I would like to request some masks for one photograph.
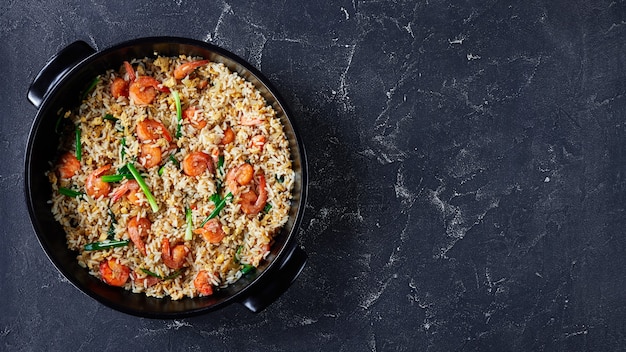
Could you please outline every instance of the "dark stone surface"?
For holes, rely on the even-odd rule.
[[[132,1],[122,7],[111,1],[3,1],[0,6],[0,75],[4,82],[0,87],[0,207],[2,242],[0,246],[0,351],[234,350],[303,351],[603,351],[623,349],[626,342],[626,247],[624,203],[626,199],[626,95],[626,1],[494,1],[395,1],[275,2]],[[29,221],[23,195],[23,161],[28,130],[37,110],[24,98],[31,80],[50,57],[69,43],[81,38],[100,50],[125,40],[154,35],[184,36],[215,43],[247,59],[273,81],[291,106],[301,127],[310,162],[310,197],[298,240],[311,259],[295,285],[265,311],[254,315],[238,304],[200,317],[168,321],[135,318],[106,308],[75,289],[53,268],[38,243]]]

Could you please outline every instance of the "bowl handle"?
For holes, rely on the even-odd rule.
[[[76,41],[65,47],[49,60],[37,75],[29,87],[27,96],[29,101],[36,107],[40,107],[45,96],[67,72],[82,60],[97,51],[83,41]]]
[[[247,297],[243,299],[240,303],[256,314],[261,311],[277,299],[292,284],[302,271],[307,261],[307,254],[297,244],[286,256],[279,268],[268,276],[267,280],[257,285],[259,288],[255,290]]]

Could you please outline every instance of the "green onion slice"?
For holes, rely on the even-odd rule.
[[[241,269],[240,270],[243,275],[245,275],[255,270],[256,268],[255,266],[248,264],[243,264]]]
[[[161,279],[161,276],[147,269],[141,268],[140,269],[141,271],[150,276],[155,277]]]
[[[126,141],[125,137],[123,137],[120,142],[121,146],[120,151],[121,160],[123,161],[126,153]]]
[[[263,209],[264,214],[265,213],[268,213],[271,209],[272,208],[272,204],[268,203],[267,203]]]
[[[186,230],[184,240],[188,241],[192,240],[193,236],[192,228],[193,228],[191,208],[187,207],[185,212],[186,220]]]
[[[114,239],[115,231],[115,224],[117,224],[117,219],[116,221],[115,215],[111,209],[112,208],[108,208],[108,213],[111,219],[111,222],[107,233],[107,237],[109,240],[113,240]]]
[[[114,122],[118,121],[118,118],[116,118],[111,114],[106,114],[103,118],[106,120],[112,121]]]
[[[169,275],[162,277],[159,275],[147,269],[141,268],[140,270],[146,274],[150,276],[155,277],[162,280],[167,280],[172,279],[178,276],[182,273],[183,270],[181,269],[178,270]]]
[[[222,155],[220,155],[218,159],[217,168],[218,166],[218,171],[221,177],[222,176],[224,175],[224,156]]]
[[[82,153],[81,136],[81,132],[79,124],[78,126],[77,124],[75,128],[76,146],[76,159],[80,161],[82,157]]]
[[[177,167],[180,167],[180,163],[174,156],[170,154],[169,156],[169,160],[173,162]]]
[[[226,196],[217,203],[215,208],[209,215],[201,224],[200,227],[203,227],[208,221],[217,216],[219,212],[223,209],[225,205],[227,200],[229,200],[233,198],[233,196],[231,192],[229,192]],[[214,201],[214,196],[211,196],[211,200]]]
[[[177,91],[173,90],[172,91],[172,95],[174,98],[176,107],[178,124],[176,134],[176,138],[180,138],[182,134],[181,130],[182,126],[182,109],[181,104],[180,97]]]
[[[170,154],[168,158],[173,163],[178,167],[180,167],[180,163],[179,162],[174,156]],[[164,167],[165,169],[166,163],[159,168],[158,173],[159,176],[163,176],[162,175],[164,171]]]
[[[84,247],[85,250],[90,251],[106,249],[110,248],[127,246],[129,244],[129,240],[104,240],[106,241],[99,242],[95,242],[87,244]]]
[[[130,172],[127,165],[125,163],[125,165],[119,168],[118,170],[118,174],[130,174]]]
[[[59,187],[58,190],[59,193],[66,196],[73,197],[77,197],[83,194],[82,192],[76,191],[63,187]]]
[[[138,183],[142,191],[144,192],[153,212],[157,212],[159,209],[158,205],[148,186],[145,182],[143,178],[135,167],[132,163],[126,163],[127,167],[130,172]]]
[[[211,195],[209,199],[217,206],[221,201],[222,200],[218,193]]]
[[[235,263],[240,263],[241,257],[241,253],[243,249],[243,246],[241,245],[239,245],[235,253],[234,260],[235,258]]]
[[[125,178],[128,179],[134,178],[132,177],[134,176],[130,173],[123,173],[125,174],[121,174],[107,175],[101,176],[101,180],[108,183],[115,182],[119,182]]]
[[[183,270],[184,269],[179,269],[171,274],[164,277],[163,276],[163,280],[169,280],[175,278],[181,274]]]

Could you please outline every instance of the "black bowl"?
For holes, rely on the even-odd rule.
[[[207,43],[190,39],[170,37],[154,37],[132,40],[98,52],[82,41],[74,42],[54,56],[38,74],[28,91],[28,99],[39,109],[31,129],[26,150],[25,165],[25,186],[28,209],[35,232],[42,247],[52,262],[65,277],[83,292],[109,307],[133,315],[155,318],[177,318],[199,314],[214,310],[237,301],[256,313],[262,310],[287,289],[300,273],[306,262],[306,254],[296,243],[295,237],[304,211],[307,187],[307,169],[305,151],[290,111],[278,93],[261,73],[241,58],[223,49]],[[58,111],[64,111],[77,105],[83,92],[96,75],[103,73],[108,69],[121,67],[123,61],[135,58],[154,57],[155,53],[166,56],[177,56],[181,54],[203,57],[223,64],[256,86],[267,101],[276,111],[283,124],[290,147],[293,167],[296,175],[289,218],[282,230],[277,234],[269,256],[257,269],[255,273],[244,276],[240,280],[224,289],[219,289],[212,296],[177,300],[153,298],[108,285],[91,275],[77,263],[76,253],[67,249],[64,229],[54,220],[49,202],[53,190],[45,175],[56,155],[59,144],[59,137],[54,131]]]

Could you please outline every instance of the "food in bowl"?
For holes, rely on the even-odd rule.
[[[107,284],[155,297],[169,296],[173,299],[211,295],[217,289],[228,286],[259,265],[269,253],[273,236],[288,220],[294,176],[288,143],[280,120],[255,87],[222,64],[199,58],[183,56],[144,58],[125,62],[118,70],[110,70],[97,77],[86,90],[80,107],[59,112],[58,132],[62,135],[59,157],[47,174],[52,186],[52,213],[65,230],[68,248],[77,252],[78,263]]]

